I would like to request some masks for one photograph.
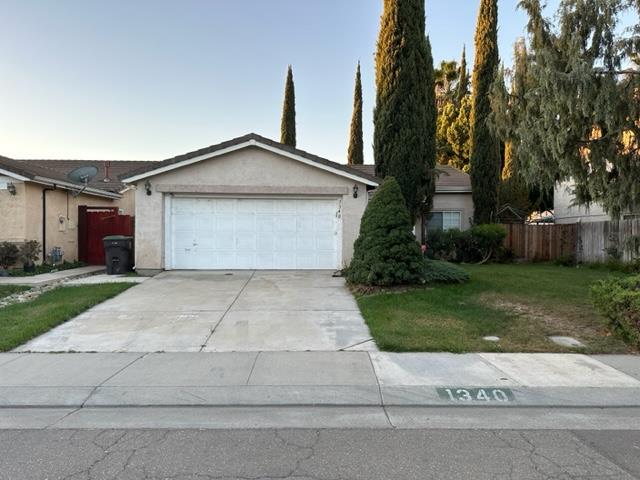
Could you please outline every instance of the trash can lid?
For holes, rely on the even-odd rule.
[[[116,235],[110,235],[112,236],[107,236],[103,237],[103,241],[108,241],[125,240],[129,240],[133,238],[132,236]]]

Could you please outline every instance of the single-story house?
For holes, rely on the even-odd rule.
[[[467,173],[447,165],[437,165],[436,189],[431,212],[424,212],[417,220],[415,227],[416,238],[421,242],[426,238],[429,231],[454,229],[466,230],[470,228],[474,212],[470,177]],[[375,175],[375,165],[355,165],[352,167],[370,175]]]
[[[115,161],[111,162],[80,160],[17,160],[0,156],[0,242],[6,241],[19,244],[29,240],[36,240],[44,246],[43,250],[46,256],[54,247],[61,247],[65,260],[76,260],[78,256],[78,206],[118,208],[122,214],[134,214],[134,198],[132,190],[117,179],[124,172],[139,167],[148,162]],[[86,188],[79,193],[82,187],[68,179],[68,174],[76,168],[93,164],[98,170],[98,175],[90,181]]]
[[[143,274],[172,269],[337,269],[349,264],[369,195],[382,181],[375,176],[374,165],[346,166],[254,134],[235,139],[162,161],[17,160],[0,156],[0,241],[21,242],[34,239],[44,243],[47,253],[54,245],[63,248],[67,260],[76,260],[78,251],[78,207],[118,207],[122,214],[135,215],[135,263],[137,271]],[[415,231],[420,242],[431,229],[468,228],[473,209],[469,175],[448,166],[440,166],[432,214],[418,219]],[[79,195],[80,187],[66,177],[75,167],[94,165],[100,172]]]
[[[136,186],[136,267],[139,272],[150,273],[168,269],[337,269],[349,264],[369,193],[381,183],[370,166],[346,166],[254,134],[249,134],[235,139],[140,168],[121,177],[124,183]],[[440,172],[432,216],[418,220],[416,232],[420,241],[428,228],[468,228],[473,212],[469,175],[449,167],[439,167]]]

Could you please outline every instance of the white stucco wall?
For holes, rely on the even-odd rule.
[[[195,195],[238,196],[252,196],[263,197],[273,194],[295,198],[325,197],[342,199],[342,261],[345,266],[349,263],[353,252],[353,244],[359,232],[360,220],[367,203],[366,185],[257,147],[249,147],[150,177],[152,195],[147,195],[144,186],[146,179],[139,182],[136,191],[136,269],[143,272],[165,269],[164,254],[164,238],[165,196],[183,192]],[[359,192],[358,198],[354,199],[352,193],[353,184],[358,184]],[[253,186],[260,193],[252,193]]]
[[[571,206],[574,200],[573,187],[573,182],[566,181],[556,184],[554,192],[554,211],[555,223],[562,224],[570,224],[580,222],[594,222],[607,221],[611,219],[599,204],[594,203],[588,208],[584,206]]]

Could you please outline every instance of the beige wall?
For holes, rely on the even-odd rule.
[[[136,269],[141,270],[164,270],[164,195],[172,195],[166,191],[180,192],[180,188],[196,190],[203,194],[209,193],[214,194],[224,191],[224,195],[233,196],[234,191],[247,195],[248,187],[260,188],[260,196],[267,195],[266,187],[271,187],[274,193],[282,194],[289,189],[297,198],[304,197],[300,192],[311,191],[315,193],[334,190],[330,196],[342,199],[343,244],[342,253],[343,264],[347,265],[352,255],[354,242],[359,232],[360,219],[367,204],[366,185],[358,184],[360,194],[356,200],[352,195],[352,188],[357,182],[256,147],[249,147],[151,177],[152,195],[148,196],[142,186],[145,181],[140,182],[136,191]],[[338,189],[346,193],[342,195],[337,194]]]
[[[134,191],[126,192],[121,200],[114,200],[90,195],[82,194],[75,198],[66,190],[58,189],[46,192],[47,202],[47,238],[46,253],[56,246],[62,247],[64,254],[64,259],[69,261],[76,260],[78,253],[77,239],[78,206],[82,205],[93,206],[118,207],[124,210],[123,214],[133,214]],[[0,190],[0,241],[22,242],[26,240],[36,240],[42,243],[42,193],[45,186],[38,184],[13,182],[17,189],[17,194],[13,197],[6,191]]]
[[[461,226],[462,230],[466,230],[470,228],[474,210],[473,205],[473,201],[471,192],[465,193],[447,193],[439,192],[434,195],[434,199],[432,212],[445,211],[461,211]],[[422,219],[419,218],[416,224],[416,236],[418,241],[422,242]]]
[[[10,182],[14,184],[16,188],[16,195],[11,195],[6,189],[0,190],[0,242],[4,241],[15,242],[19,243],[25,241],[25,231],[27,218],[25,189],[26,189],[25,183],[4,177],[0,177],[0,183]]]

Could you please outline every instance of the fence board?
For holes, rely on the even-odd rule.
[[[621,252],[623,261],[630,262],[635,255],[629,248],[625,248],[629,238],[640,235],[640,219],[628,219],[626,220],[569,224],[539,225],[510,224],[504,225],[507,230],[507,236],[504,243],[505,247],[511,250],[516,258],[532,261],[552,261],[562,257],[574,255],[580,263],[603,262],[609,259],[608,248],[614,246]]]
[[[511,250],[515,257],[532,261],[548,261],[575,254],[576,248],[577,225],[538,225],[508,224],[504,225],[507,230],[507,236],[505,240],[505,247]]]

